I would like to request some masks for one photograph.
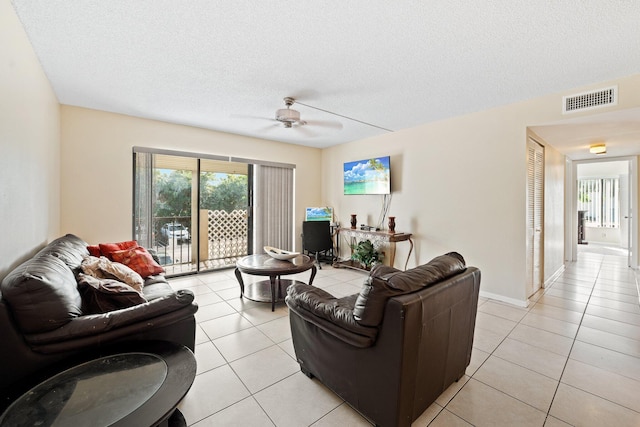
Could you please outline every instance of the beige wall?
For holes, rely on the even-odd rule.
[[[521,305],[526,305],[525,276],[525,221],[526,143],[527,127],[562,120],[560,107],[562,95],[603,86],[600,84],[433,123],[327,149],[323,153],[323,204],[334,207],[338,220],[346,225],[350,214],[355,213],[359,219],[378,218],[381,204],[381,196],[344,196],[342,186],[342,162],[384,155],[391,155],[393,197],[388,215],[396,216],[396,230],[413,232],[416,246],[409,265],[415,266],[447,251],[459,251],[469,263],[482,269],[481,294]],[[564,222],[562,208],[554,206],[564,197],[561,174],[563,156],[550,150],[547,178],[551,187],[547,187],[549,202],[555,205],[546,212],[549,235],[545,236],[545,266],[552,271],[563,264],[563,235],[558,229]],[[640,106],[640,75],[616,81],[622,94],[618,109]],[[399,244],[397,260],[406,248]]]
[[[252,138],[76,107],[61,106],[62,136],[61,193],[62,232],[73,232],[92,243],[130,239],[132,226],[132,146],[138,146],[237,157],[294,164],[296,181],[295,204],[297,247],[300,247],[300,230],[306,206],[320,206],[320,175],[321,153],[319,149],[299,146]]]
[[[59,234],[60,209],[59,204],[60,189],[59,182],[60,143],[59,106],[55,95],[35,55],[9,0],[0,0],[0,91],[0,222],[2,226],[2,237],[0,247],[0,280],[4,277],[10,269]]]

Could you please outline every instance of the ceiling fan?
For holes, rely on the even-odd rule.
[[[285,97],[284,100],[286,108],[282,109],[278,109],[276,112],[275,119],[283,124],[285,128],[290,128],[296,126],[300,126],[308,124],[306,121],[300,119],[300,113],[296,110],[289,108],[295,103],[295,99],[291,97]]]
[[[393,130],[382,127],[347,116],[330,111],[300,102],[292,97],[284,97],[285,108],[276,110],[275,119],[268,119],[264,117],[252,117],[267,120],[271,120],[276,121],[285,128],[297,128],[302,131],[301,127],[306,125],[331,128],[341,130],[343,127],[342,123],[336,121],[302,120],[300,112],[292,108],[292,105],[297,103],[306,107],[366,125],[387,131],[392,132]],[[307,128],[303,132],[310,136],[314,136]]]
[[[296,101],[296,99],[292,97],[284,97],[285,108],[278,109],[275,114],[275,120],[283,125],[284,128],[299,128],[306,125],[316,127],[320,127],[331,128],[339,130],[343,128],[342,122],[334,121],[312,120],[302,120],[300,116],[300,112],[292,108],[292,105],[297,102],[298,104],[306,106],[307,105]],[[310,136],[314,135],[306,128],[303,132]]]
[[[299,111],[291,108],[294,103],[298,103],[307,106],[298,102],[292,97],[284,97],[285,108],[277,109],[273,118],[238,115],[233,115],[239,117],[266,120],[273,122],[279,127],[288,129],[293,128],[298,129],[295,131],[310,137],[314,137],[319,136],[310,129],[321,127],[339,130],[343,128],[343,124],[337,121],[313,120],[302,120]],[[262,130],[268,131],[273,130],[275,127],[271,125]]]
[[[390,132],[393,132],[393,130],[354,118],[314,106],[303,103],[291,97],[285,97],[284,100],[287,108],[277,110],[276,115],[276,119],[284,124],[285,127],[289,128],[306,124],[314,124],[342,129],[343,125],[339,122],[324,121],[322,122],[314,121],[313,123],[309,123],[300,119],[300,113],[297,111],[290,108],[295,102],[306,107],[320,111],[349,120]]]

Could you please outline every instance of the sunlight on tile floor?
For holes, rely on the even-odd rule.
[[[554,282],[534,297],[528,309],[480,298],[472,358],[465,377],[450,387],[414,422],[412,426],[640,426],[640,310],[635,272],[627,268],[625,256],[580,251],[578,262],[569,264]],[[197,314],[196,356],[198,364],[198,374],[191,389],[179,406],[189,426],[203,427],[212,426],[368,426],[372,424],[316,380],[311,380],[302,374],[296,362],[289,327],[287,306],[280,302],[272,313],[269,305],[239,298],[239,287],[232,270],[170,280],[174,287],[192,289],[200,308]],[[366,275],[360,272],[323,266],[313,284],[337,296],[356,294]],[[307,271],[294,277],[306,282],[310,276]]]

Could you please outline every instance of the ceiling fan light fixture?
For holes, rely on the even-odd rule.
[[[276,120],[283,122],[287,122],[291,123],[300,121],[300,113],[296,110],[288,108],[283,109],[278,109],[276,113]]]
[[[590,153],[598,155],[606,154],[606,146],[603,142],[598,144],[592,144],[589,149]]]

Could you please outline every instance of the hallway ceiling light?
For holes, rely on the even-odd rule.
[[[599,155],[604,154],[606,154],[606,145],[603,143],[599,144],[595,144],[591,145],[589,151],[591,152],[590,153]]]

